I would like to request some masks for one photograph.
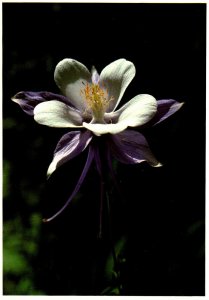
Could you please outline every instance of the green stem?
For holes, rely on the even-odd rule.
[[[111,215],[110,202],[108,192],[106,192],[107,205],[108,217],[109,234],[111,250],[113,258],[114,266],[114,272],[115,272],[117,276],[116,281],[117,279],[117,285],[119,290],[120,296],[122,293],[122,287],[120,271],[119,262],[118,264],[117,256],[115,250],[113,237],[112,232],[112,221]]]

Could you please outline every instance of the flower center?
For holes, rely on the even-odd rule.
[[[81,96],[82,94],[85,98],[87,104],[88,110],[89,108],[93,115],[93,122],[96,123],[104,123],[104,114],[111,100],[112,99],[108,99],[108,93],[106,89],[105,88],[101,88],[99,84],[92,84],[86,83],[84,89],[81,90]]]

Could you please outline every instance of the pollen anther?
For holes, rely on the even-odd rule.
[[[86,83],[84,89],[81,90],[81,95],[84,96],[85,100],[87,104],[87,108],[91,111],[96,122],[100,122],[103,121],[104,114],[112,98],[108,99],[108,93],[106,89],[102,87],[98,84],[94,84]]]

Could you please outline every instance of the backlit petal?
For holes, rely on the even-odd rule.
[[[81,93],[81,91],[84,87],[85,82],[91,82],[91,74],[87,68],[81,63],[73,59],[65,59],[58,63],[58,64],[55,69],[54,77],[57,85],[65,96],[67,96],[72,104],[77,108],[81,110],[85,110],[86,106],[85,100]]]
[[[65,127],[82,127],[82,118],[79,112],[78,111],[59,101],[53,100],[52,101],[44,102],[37,105],[34,110],[34,120],[40,124],[52,127],[64,128]]]
[[[113,98],[112,99],[106,112],[110,112],[112,111],[116,108],[120,101],[127,87],[132,80],[135,75],[135,67],[133,63],[124,59],[120,59],[111,63],[105,67],[102,71],[100,75],[100,84],[106,88],[109,94],[109,98]]]

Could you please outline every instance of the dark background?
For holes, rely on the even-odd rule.
[[[66,200],[73,188],[85,162],[86,152],[61,168],[47,181],[45,175],[57,142],[66,130],[49,128],[37,124],[9,99],[21,90],[59,92],[53,80],[54,68],[59,61],[67,57],[76,59],[90,68],[94,64],[99,72],[109,63],[119,58],[125,58],[135,63],[137,74],[124,95],[122,103],[141,93],[148,93],[159,99],[172,98],[185,103],[182,109],[168,120],[145,132],[152,150],[164,166],[160,168],[152,168],[144,164],[132,166],[115,163],[117,177],[123,192],[123,200],[109,181],[109,190],[112,206],[112,233],[118,255],[122,258],[121,268],[122,294],[130,295],[204,295],[204,277],[205,161],[205,58],[206,4],[26,4],[3,3],[3,59],[4,169],[4,295],[93,295],[118,293],[113,277],[106,208],[104,209],[103,238],[98,240],[99,222],[99,180],[94,166],[90,171],[80,191],[72,203],[60,217],[48,224],[43,224],[41,220],[54,214]]]

